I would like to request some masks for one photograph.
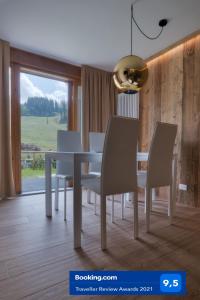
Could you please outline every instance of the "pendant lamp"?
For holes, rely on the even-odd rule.
[[[114,82],[119,91],[120,92],[128,94],[134,94],[138,92],[142,88],[146,81],[148,77],[148,70],[147,65],[144,60],[140,57],[132,54],[133,43],[132,30],[133,21],[141,33],[147,38],[151,40],[157,39],[161,34],[164,28],[168,23],[167,19],[161,19],[158,24],[161,28],[161,29],[157,36],[151,37],[145,34],[141,29],[135,19],[133,13],[133,3],[131,6],[131,54],[120,59],[114,68],[113,77]]]

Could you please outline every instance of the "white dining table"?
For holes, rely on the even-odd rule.
[[[75,249],[81,247],[81,235],[82,213],[82,204],[81,181],[81,164],[85,162],[101,162],[102,158],[102,153],[88,152],[64,152],[50,151],[45,153],[45,196],[46,216],[50,218],[52,217],[52,195],[51,172],[51,168],[52,160],[73,161],[74,168],[73,181],[74,186],[73,187],[74,190],[73,195],[73,224],[74,246]],[[148,153],[144,152],[137,152],[137,161],[148,161]]]

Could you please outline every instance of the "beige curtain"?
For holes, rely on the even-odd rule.
[[[111,115],[116,114],[116,98],[117,92],[113,82],[112,73],[104,71],[87,66],[83,66],[81,74],[82,86],[83,115],[83,139],[84,149],[87,150],[88,148],[88,133],[91,131],[104,132],[106,129],[108,120]]]
[[[0,200],[11,197],[15,196],[14,186],[12,166],[11,133],[11,106],[9,92],[9,77],[10,55],[10,48],[8,43],[0,40]]]

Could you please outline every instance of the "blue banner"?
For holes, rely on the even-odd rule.
[[[186,273],[182,271],[70,271],[70,294],[73,295],[186,295]]]

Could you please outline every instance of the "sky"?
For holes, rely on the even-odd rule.
[[[64,82],[35,75],[25,73],[21,73],[20,76],[20,99],[21,103],[25,103],[27,101],[28,97],[35,97],[33,96],[42,97],[46,97],[50,99],[56,100],[59,102],[63,100],[67,100],[68,96],[68,84]]]

